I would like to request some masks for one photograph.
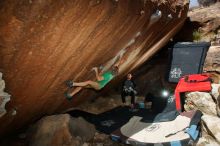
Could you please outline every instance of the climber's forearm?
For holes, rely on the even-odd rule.
[[[103,78],[98,71],[97,67],[95,70],[96,79],[99,81],[103,80]]]

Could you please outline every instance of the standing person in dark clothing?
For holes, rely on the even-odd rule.
[[[127,78],[123,83],[121,95],[123,104],[125,104],[125,97],[127,96],[131,96],[131,108],[134,108],[135,100],[135,96],[137,93],[135,89],[136,85],[132,79],[132,75],[130,72],[127,76]]]

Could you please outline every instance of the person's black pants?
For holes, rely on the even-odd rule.
[[[135,94],[132,92],[126,92],[122,91],[121,95],[122,101],[123,103],[127,102],[125,100],[126,96],[131,96],[131,104],[135,104]]]

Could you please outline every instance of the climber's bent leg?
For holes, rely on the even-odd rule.
[[[77,87],[71,92],[67,94],[71,97],[73,96],[82,90],[82,87]]]
[[[70,100],[71,98],[72,100],[72,96],[73,96],[79,92],[84,88],[82,87],[87,88],[92,88],[96,90],[100,90],[101,89],[100,85],[96,82],[92,81],[88,80],[90,81],[80,82],[79,83],[73,82],[74,87],[75,86],[79,86],[77,87],[71,92],[66,92],[65,94],[66,98]]]
[[[75,86],[88,88],[92,88],[96,90],[100,90],[101,89],[99,84],[96,82],[89,80],[88,81],[82,82],[77,82],[79,83],[74,82],[73,85]]]

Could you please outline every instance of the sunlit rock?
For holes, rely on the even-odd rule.
[[[204,123],[202,124],[204,124],[206,128],[206,132],[207,131],[209,135],[213,136],[215,140],[219,143],[220,143],[220,127],[219,122],[220,124],[220,118],[215,116],[208,115],[204,115],[203,117],[202,115],[202,120]]]
[[[204,134],[203,136],[199,138],[198,143],[197,141],[196,146],[219,146],[219,142],[218,144],[215,139],[209,135],[207,133],[204,137]]]
[[[10,101],[10,95],[4,91],[5,89],[5,82],[2,78],[2,74],[0,71],[0,117],[4,116],[7,112],[5,108],[6,103]]]
[[[203,70],[207,72],[216,72],[220,74],[220,46],[211,46],[208,51],[207,54],[204,65],[204,69]],[[219,83],[220,83],[220,76],[215,75],[217,76],[214,78],[214,82],[215,81]]]
[[[186,102],[188,107],[186,108],[196,109],[200,110],[203,114],[206,114],[215,116],[217,115],[216,106],[216,105],[210,94],[205,92],[188,92],[190,93],[186,93]]]

